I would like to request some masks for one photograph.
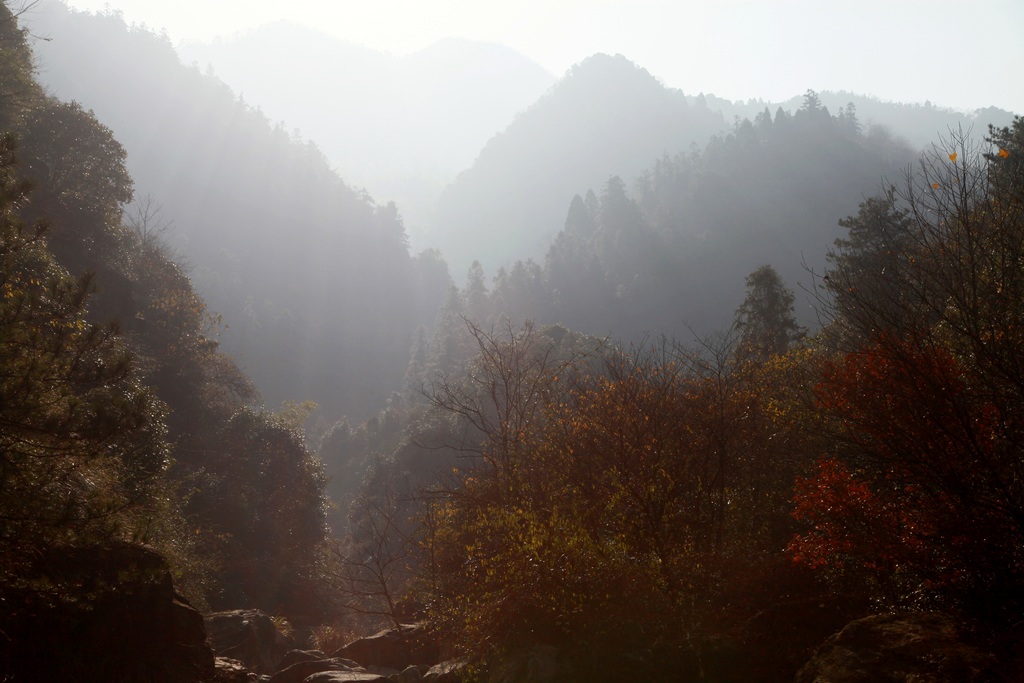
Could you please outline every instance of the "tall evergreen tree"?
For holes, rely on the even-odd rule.
[[[764,360],[771,356],[785,353],[791,343],[799,338],[805,332],[797,323],[794,313],[794,294],[783,282],[776,270],[768,264],[760,266],[746,277],[746,298],[736,311],[735,325],[740,334],[740,357],[753,360]]]

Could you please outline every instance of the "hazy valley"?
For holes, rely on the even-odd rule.
[[[83,651],[111,644],[78,636],[103,624],[131,624],[132,597],[165,580],[203,613],[262,609],[294,648],[316,647],[328,655],[357,634],[413,621],[492,680],[516,681],[545,666],[550,680],[808,681],[828,666],[827,638],[846,626],[909,613],[895,628],[925,629],[951,670],[1007,678],[1022,672],[1011,627],[1024,613],[1024,516],[1021,371],[1024,118],[995,107],[966,112],[809,88],[782,102],[730,101],[665,82],[626,55],[586,54],[564,74],[552,74],[509,47],[451,38],[398,58],[283,21],[212,42],[177,44],[112,12],[93,14],[47,1],[0,11],[0,94],[3,235],[0,310],[0,602],[0,679],[33,680],[47,659],[61,676],[91,676]],[[108,680],[215,680],[201,627],[188,654],[139,634],[129,656],[104,660]],[[397,680],[401,666],[358,660]]]

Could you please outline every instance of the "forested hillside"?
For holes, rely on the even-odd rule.
[[[0,590],[1,676],[15,680],[79,677],[83,671],[105,670],[106,680],[129,680],[141,670],[160,680],[192,665],[168,652],[146,653],[162,636],[101,620],[136,591],[174,576],[178,591],[202,609],[255,605],[310,623],[324,615],[321,561],[326,537],[322,467],[308,454],[295,416],[265,412],[250,381],[220,349],[214,336],[218,322],[151,226],[128,218],[121,210],[132,198],[132,179],[125,167],[125,151],[109,129],[79,105],[48,96],[34,80],[27,37],[6,5],[0,8],[0,76],[4,94],[0,117],[0,222]],[[90,652],[87,644],[127,635],[138,650]]]
[[[470,166],[485,142],[554,83],[556,78],[525,57],[504,46],[449,38],[399,58],[340,41],[319,32],[282,21],[209,44],[189,43],[177,47],[184,61],[212,71],[274,120],[283,120],[316,142],[342,177],[378,197],[401,205],[413,243],[420,245],[438,194],[462,170]]]
[[[386,558],[415,557],[412,568],[392,575],[391,596],[400,596],[473,660],[505,671],[527,657],[572,680],[812,681],[851,668],[873,679],[893,671],[956,671],[956,678],[1013,680],[1021,671],[1012,629],[1024,612],[1019,432],[1021,276],[1023,118],[993,132],[983,149],[963,138],[945,139],[907,176],[866,201],[846,220],[812,292],[824,327],[809,337],[795,317],[793,292],[769,264],[752,270],[728,332],[690,340],[648,340],[641,346],[589,339],[559,327],[467,327],[448,344],[465,354],[465,371],[436,372],[427,387],[429,399],[390,456],[379,459],[352,509],[350,557],[375,547]],[[820,126],[819,134],[845,122],[814,111],[812,99],[788,124]],[[466,290],[449,301],[487,307],[472,274]],[[807,661],[818,642],[853,619],[840,641],[821,647],[821,658]],[[379,595],[362,594],[364,608],[392,614]],[[872,665],[849,665],[848,652],[872,653]],[[927,656],[904,648],[908,638],[929,643]],[[559,659],[540,653],[537,643],[555,648]],[[750,151],[736,138],[718,143]],[[360,564],[354,580],[374,571]]]
[[[183,64],[167,40],[112,13],[89,14],[48,3],[13,9],[0,3],[0,679],[202,683],[270,677],[276,681],[675,681],[717,683],[847,680],[1012,681],[1024,677],[1019,628],[1024,618],[1024,273],[1024,117],[982,130],[938,129],[924,153],[864,117],[856,103],[837,106],[810,89],[796,103],[725,122],[713,97],[686,97],[619,55],[587,58],[489,143],[443,197],[437,232],[446,249],[411,254],[398,205],[380,205],[339,178],[316,145],[268,119],[215,77]],[[953,120],[925,105],[907,105],[923,121]],[[453,283],[446,260],[467,265],[465,282]],[[246,628],[224,638],[220,617]]]
[[[654,76],[622,56],[596,55],[573,67],[558,84],[485,145],[474,165],[463,172],[441,196],[428,242],[440,249],[460,278],[475,258],[490,270],[543,252],[563,221],[566,198],[601,184],[613,175],[631,177],[664,153],[672,154],[689,149],[692,144],[701,145],[724,125],[719,116],[701,108],[690,108],[682,92],[665,88]]]
[[[509,318],[517,325],[526,320],[562,324],[582,332],[636,341],[655,334],[682,337],[724,329],[743,296],[743,276],[762,264],[771,263],[789,287],[799,290],[797,317],[802,325],[816,327],[812,271],[822,274],[828,249],[844,232],[837,219],[854,211],[863,197],[876,191],[885,180],[898,181],[916,154],[881,128],[864,128],[852,108],[832,116],[811,91],[795,113],[762,111],[754,120],[737,123],[731,133],[713,137],[703,150],[660,156],[633,179],[612,176],[570,201],[564,225],[551,242],[543,261],[526,260],[498,269],[491,283],[481,268],[470,269],[461,307],[450,301],[445,310],[457,328],[459,312],[486,326]],[[440,336],[459,332],[438,330]]]
[[[128,27],[119,15],[73,12],[57,1],[42,3],[24,17],[34,34],[49,39],[34,42],[42,81],[57,97],[77,100],[115,133],[127,152],[126,166],[134,178],[136,203],[129,213],[147,213],[151,231],[166,227],[161,237],[186,260],[190,275],[211,308],[228,323],[218,337],[223,346],[252,377],[271,406],[286,400],[317,400],[330,420],[345,413],[363,418],[383,403],[389,389],[400,384],[413,332],[419,324],[430,324],[447,282],[433,282],[410,253],[397,207],[381,206],[337,177],[315,144],[296,137],[248,105],[219,80],[183,65],[168,41],[141,27]]]
[[[818,93],[822,105],[835,114],[852,104],[861,123],[866,126],[884,126],[895,136],[918,151],[929,148],[935,141],[935,135],[962,130],[980,144],[988,130],[988,126],[1005,127],[1012,123],[1014,113],[994,107],[988,107],[975,111],[961,111],[937,106],[929,101],[921,103],[893,102],[846,91],[823,91]],[[792,112],[802,105],[802,97],[796,96],[781,102],[765,102],[758,100],[743,102],[732,102],[713,97],[706,98],[707,107],[721,112],[727,120],[748,118],[752,120],[767,107],[772,113],[780,109]]]

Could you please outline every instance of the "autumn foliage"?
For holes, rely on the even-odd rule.
[[[1019,361],[1021,236],[1024,232],[1019,202],[1012,197],[1020,188],[1020,173],[1002,164],[1011,154],[992,155],[987,166],[961,147],[949,154],[937,154],[899,195],[905,208],[869,206],[873,212],[853,221],[865,234],[882,225],[884,259],[878,261],[865,240],[846,244],[835,283],[851,283],[843,269],[857,263],[857,281],[868,287],[846,287],[838,298],[837,320],[846,340],[866,340],[825,365],[816,392],[819,408],[835,443],[830,455],[821,459],[815,472],[796,481],[794,515],[806,528],[787,549],[794,561],[825,570],[836,588],[865,590],[891,606],[955,605],[991,619],[1018,614],[1024,597],[1024,504],[1021,442],[1022,375]],[[1019,120],[1014,130],[999,133],[1001,152],[1022,128]]]
[[[528,328],[504,338],[471,327],[484,353],[471,373],[477,394],[451,387],[434,397],[439,406],[485,427],[446,487],[433,493],[425,538],[428,613],[450,638],[476,657],[538,642],[561,645],[590,677],[605,677],[610,660],[629,652],[651,666],[690,651],[710,633],[736,628],[775,595],[779,574],[789,570],[781,553],[793,529],[788,500],[802,439],[795,399],[782,389],[786,362],[747,367],[737,361],[735,340],[724,339],[693,350],[674,343],[637,350],[610,349],[569,356],[541,332]]]
[[[831,319],[818,335],[748,354],[741,334],[704,342],[691,349],[670,342],[636,351],[607,346],[586,354],[559,348],[559,340],[529,328],[502,337],[468,326],[481,352],[463,383],[448,382],[434,396],[434,407],[461,424],[463,462],[445,485],[431,492],[424,533],[426,611],[448,636],[478,658],[534,642],[560,645],[587,668],[583,677],[611,676],[607,659],[624,653],[649,664],[697,650],[716,637],[761,639],[769,658],[780,630],[756,631],[757,620],[810,607],[844,620],[874,609],[954,609],[995,621],[1018,618],[1024,608],[1024,373],[1019,358],[1024,230],[1019,201],[1019,172],[998,165],[1016,157],[1010,143],[1024,128],[1019,121],[1014,133],[1002,131],[998,153],[984,162],[963,146],[937,151],[906,187],[864,204],[861,214],[844,222],[852,238],[838,243],[829,277],[822,282],[822,309]]]

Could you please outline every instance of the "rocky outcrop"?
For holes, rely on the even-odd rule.
[[[205,624],[211,645],[217,656],[232,658],[243,662],[249,669],[258,674],[272,674],[277,668],[278,664],[288,652],[294,649],[294,643],[278,631],[270,617],[259,610],[236,610],[209,614],[205,618]]]
[[[277,663],[275,673],[280,671],[293,665],[300,662],[324,659],[328,656],[323,652],[318,650],[297,650],[288,651],[283,658]]]
[[[296,662],[286,667],[282,666],[270,679],[269,683],[302,683],[310,676],[317,673],[333,671],[363,673],[367,671],[351,660],[339,658],[328,658],[324,657],[319,659],[312,659]]]
[[[469,667],[467,660],[463,659],[457,659],[445,661],[433,666],[423,675],[423,679],[424,683],[460,683],[465,676]]]
[[[214,674],[214,657],[206,641],[202,617],[174,588],[167,564],[157,552],[127,543],[88,548],[53,548],[39,555],[37,573],[51,590],[46,601],[36,600],[31,609],[7,614],[0,629],[11,639],[6,672],[0,664],[0,678],[29,681],[160,681],[190,683],[209,680]]]
[[[388,629],[370,637],[356,640],[342,648],[329,657],[322,652],[314,650],[292,650],[283,655],[271,676],[261,676],[260,680],[273,683],[458,683],[463,678],[468,666],[464,659],[437,663],[438,645],[420,626],[407,625],[399,629]]]
[[[223,657],[217,657],[215,660],[215,673],[210,683],[258,683],[258,679],[257,675],[249,670],[241,661]]]
[[[989,651],[970,642],[970,635],[962,622],[945,613],[917,613],[876,615],[854,621],[826,641],[797,675],[796,683],[978,683],[989,680],[996,660]]]
[[[412,665],[402,670],[397,677],[397,683],[419,683],[424,680],[424,676],[432,667],[424,665]]]
[[[400,627],[384,630],[372,636],[358,639],[346,645],[333,654],[333,656],[351,659],[366,667],[376,666],[400,671],[411,665],[418,664],[437,664],[440,659],[440,647],[421,625],[404,624]]]
[[[329,671],[311,675],[302,682],[305,683],[390,683],[390,678],[377,674],[366,672],[338,671]]]

